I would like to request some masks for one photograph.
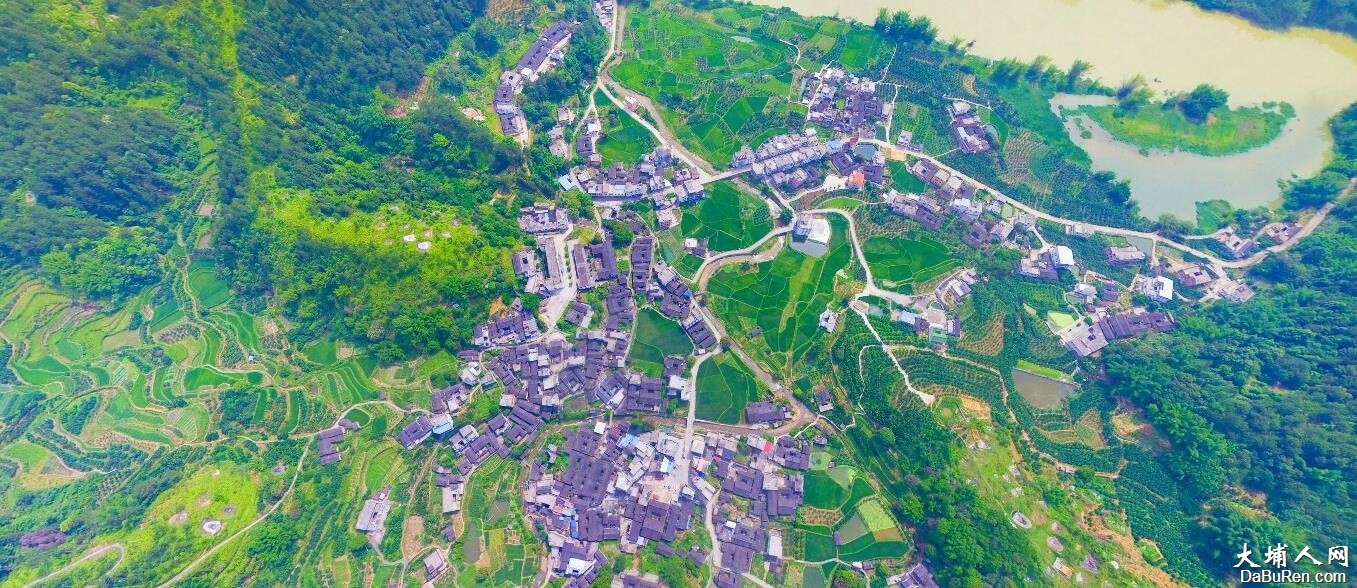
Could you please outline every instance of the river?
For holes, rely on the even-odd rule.
[[[1357,99],[1357,40],[1324,31],[1300,28],[1285,32],[1264,30],[1231,15],[1204,11],[1181,1],[1143,0],[755,0],[759,4],[788,7],[806,15],[838,15],[871,23],[882,6],[927,16],[938,26],[940,38],[974,39],[973,53],[994,59],[1012,57],[1027,61],[1044,54],[1062,69],[1078,58],[1093,64],[1093,76],[1112,86],[1139,74],[1151,80],[1151,87],[1160,91],[1186,91],[1205,81],[1229,91],[1234,107],[1276,100],[1292,103],[1297,112],[1281,137],[1268,145],[1246,153],[1215,158],[1182,152],[1141,154],[1136,147],[1115,141],[1095,126],[1092,138],[1085,139],[1076,130],[1070,136],[1090,154],[1096,169],[1110,169],[1132,182],[1133,194],[1147,218],[1169,212],[1189,220],[1196,218],[1193,202],[1221,197],[1242,208],[1275,202],[1279,195],[1276,181],[1294,176],[1307,177],[1322,168],[1333,147],[1325,121]]]

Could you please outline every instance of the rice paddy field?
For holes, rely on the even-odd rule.
[[[846,221],[836,215],[829,218],[834,234],[825,254],[817,258],[785,247],[772,261],[754,266],[728,265],[715,274],[708,285],[708,303],[733,336],[744,337],[756,328],[762,331],[756,336],[750,337],[746,346],[776,372],[792,373],[797,363],[803,360],[825,333],[818,325],[820,314],[833,302],[836,275],[851,263],[852,253],[846,238]]]
[[[656,138],[638,122],[628,114],[616,107],[601,93],[596,93],[595,100],[599,107],[600,120],[604,123],[604,135],[598,146],[599,152],[605,166],[617,162],[630,166],[635,165],[645,153],[652,151],[658,144]]]
[[[665,356],[676,355],[686,357],[694,350],[691,341],[678,323],[664,316],[652,308],[646,308],[638,313],[631,351],[630,360],[634,368],[657,378],[663,373],[663,361]]]
[[[838,558],[849,561],[904,557],[912,547],[882,498],[876,493],[864,472],[853,466],[836,466],[825,470],[813,469],[805,475],[805,502],[798,512],[798,523],[792,534],[804,561],[817,562]]]
[[[958,267],[961,262],[949,254],[945,244],[931,240],[914,240],[898,237],[875,236],[867,239],[862,243],[863,253],[872,270],[873,276],[882,282],[883,286],[892,288],[913,283],[926,282]]]
[[[682,236],[706,242],[709,250],[717,252],[741,249],[752,245],[772,229],[773,220],[767,204],[763,200],[740,189],[728,180],[706,186],[706,196],[697,204],[685,210],[680,225]]]
[[[761,387],[757,379],[733,354],[724,353],[706,360],[698,369],[696,388],[697,397],[696,418],[703,420],[729,424],[739,424],[743,422],[745,406],[752,401],[756,401],[761,394]]]

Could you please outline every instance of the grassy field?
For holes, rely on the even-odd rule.
[[[1280,135],[1288,120],[1294,117],[1294,111],[1289,104],[1271,104],[1235,109],[1217,109],[1206,123],[1199,124],[1191,122],[1172,104],[1148,105],[1133,114],[1123,115],[1116,106],[1082,106],[1077,112],[1087,115],[1117,140],[1133,144],[1143,149],[1178,150],[1212,156],[1225,155],[1247,151],[1269,143]]]
[[[684,211],[680,227],[683,236],[706,241],[710,251],[726,251],[744,248],[754,244],[772,228],[772,218],[766,203],[758,197],[745,193],[729,181],[707,185],[705,198],[695,206]]]
[[[923,194],[929,187],[921,180],[908,171],[906,162],[895,160],[887,160],[887,166],[890,172],[891,184],[896,190],[905,193],[910,193]]]
[[[1065,554],[1091,554],[1100,561],[1118,560],[1122,565],[1120,570],[1104,564],[1097,573],[1081,569],[1085,581],[1081,584],[1061,575],[1047,576],[1046,584],[1058,586],[1094,585],[1106,582],[1112,585],[1130,585],[1133,572],[1139,576],[1146,568],[1138,553],[1123,548],[1133,542],[1119,515],[1100,497],[1072,488],[1063,477],[1033,469],[1031,464],[1016,459],[1008,442],[1007,433],[997,430],[991,422],[965,409],[958,398],[943,398],[936,404],[940,422],[972,441],[983,440],[989,447],[967,452],[959,464],[959,473],[974,481],[974,488],[986,503],[1006,514],[1021,513],[1031,521],[1032,529],[1019,529],[1037,553],[1052,554],[1046,543],[1046,537],[1055,536],[1065,545]],[[1125,541],[1110,540],[1113,534],[1120,535]],[[1089,522],[1097,525],[1090,529]]]
[[[1195,204],[1197,223],[1198,229],[1203,233],[1212,233],[1232,223],[1234,219],[1233,208],[1229,202],[1221,199],[1215,199],[1206,201],[1200,201]]]
[[[730,265],[714,275],[709,285],[709,303],[733,334],[745,335],[757,326],[763,332],[749,342],[750,348],[767,356],[774,371],[793,372],[796,364],[808,354],[825,332],[818,326],[819,316],[834,299],[835,275],[850,263],[853,254],[845,237],[846,221],[833,215],[829,219],[834,231],[827,252],[820,258],[804,254],[789,247],[784,249],[771,261],[752,268]]]
[[[936,241],[928,240],[912,240],[899,237],[876,236],[867,239],[862,243],[863,253],[872,269],[873,276],[883,281],[887,287],[918,282],[925,282],[959,266],[961,262],[951,256],[944,245]]]
[[[696,385],[697,400],[696,417],[703,420],[729,424],[738,424],[743,422],[744,408],[751,401],[758,399],[761,387],[753,374],[733,355],[725,353],[706,360],[699,368]]]
[[[660,107],[664,121],[682,143],[716,166],[724,167],[741,144],[756,144],[775,133],[785,122],[790,108],[788,101],[795,49],[756,32],[743,32],[721,23],[707,14],[694,12],[673,2],[661,0],[653,3],[654,10],[629,10],[622,48],[624,60],[611,71],[615,79],[629,89],[650,96]]]
[[[865,203],[861,200],[850,197],[835,197],[824,201],[819,205],[823,208],[835,208],[848,211],[852,211]]]
[[[639,312],[631,351],[630,360],[633,367],[654,377],[659,377],[663,371],[663,360],[665,356],[672,355],[686,356],[692,353],[693,347],[691,341],[683,331],[679,324],[650,308],[646,308]]]

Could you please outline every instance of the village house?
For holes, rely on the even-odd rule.
[[[964,153],[971,154],[990,150],[992,146],[988,138],[991,133],[970,103],[958,100],[949,105],[947,110],[951,118],[950,127],[958,148]]]
[[[1232,231],[1228,231],[1218,236],[1217,240],[1224,245],[1234,258],[1239,259],[1245,258],[1253,252],[1256,248],[1256,242],[1252,239],[1241,238]]]
[[[570,228],[571,224],[569,216],[565,210],[548,204],[536,203],[532,207],[524,208],[520,213],[518,221],[520,227],[524,232],[537,235],[567,232]]]
[[[1215,279],[1207,269],[1199,264],[1187,264],[1173,273],[1184,286],[1194,288],[1202,286],[1211,282]]]
[[[1112,246],[1106,248],[1106,259],[1109,264],[1116,265],[1133,265],[1138,264],[1147,259],[1146,253],[1133,246]]]

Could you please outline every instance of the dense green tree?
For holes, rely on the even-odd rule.
[[[1201,84],[1189,93],[1177,99],[1178,107],[1189,121],[1199,124],[1205,123],[1212,111],[1227,106],[1229,94],[1225,91],[1208,84]]]

